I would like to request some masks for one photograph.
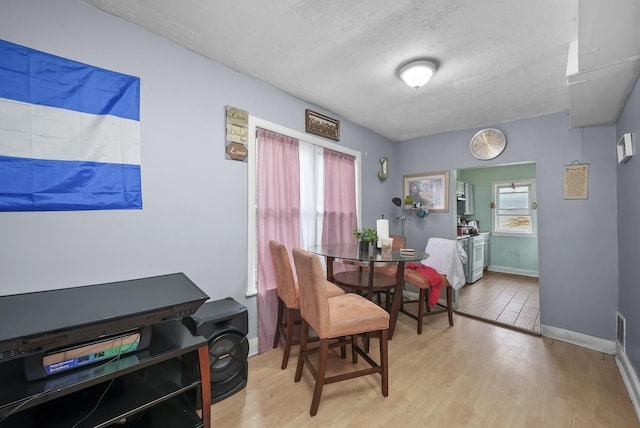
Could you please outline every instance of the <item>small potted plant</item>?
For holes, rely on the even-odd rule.
[[[377,242],[378,238],[376,229],[371,228],[365,228],[361,230],[356,229],[353,232],[354,237],[359,241],[360,245],[360,250],[364,252],[366,251],[370,251],[371,247]]]

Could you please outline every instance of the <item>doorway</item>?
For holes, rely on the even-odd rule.
[[[472,284],[467,284],[459,291],[458,310],[460,314],[540,336],[540,312],[538,278],[487,271],[482,278]]]
[[[484,251],[484,267],[480,278],[477,272],[467,277],[467,284],[460,289],[456,300],[458,313],[496,324],[539,335],[540,331],[540,315],[538,269],[538,239],[535,186],[536,170],[535,163],[518,164],[456,170],[457,188],[464,182],[472,191],[472,195],[466,194],[466,202],[457,204],[456,215],[476,227],[472,231],[488,237],[488,251]],[[531,221],[528,230],[504,231],[499,224],[512,207],[500,206],[506,182],[517,194],[518,183],[531,183],[528,202],[521,203],[522,208],[528,209],[528,213],[520,211],[513,211],[519,219]],[[510,195],[507,199],[511,198],[516,199],[518,195]],[[470,207],[469,198],[473,201]]]

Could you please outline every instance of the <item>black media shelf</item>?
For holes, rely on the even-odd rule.
[[[130,354],[123,355],[117,360],[93,365],[30,382],[25,379],[20,359],[0,363],[0,377],[3,381],[0,390],[0,427],[69,428],[91,413],[77,428],[103,427],[136,419],[135,427],[203,427],[205,418],[198,415],[196,411],[210,405],[210,386],[203,383],[203,379],[209,379],[208,352],[208,341],[202,337],[194,335],[178,320],[170,320],[152,326],[151,341],[147,349]],[[90,413],[99,401],[97,408]]]

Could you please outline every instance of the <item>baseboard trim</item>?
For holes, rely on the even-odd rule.
[[[541,325],[541,335],[545,337],[562,341],[600,352],[606,353],[612,355],[616,355],[616,341],[603,339],[563,329],[551,326]]]
[[[259,345],[258,347],[258,337],[254,337],[249,339],[249,352],[248,357],[252,357],[258,354]]]
[[[531,277],[539,277],[538,271],[534,271],[514,268],[489,265],[487,268],[488,271],[502,273],[512,274]]]
[[[630,397],[635,411],[639,421],[640,421],[640,384],[637,375],[626,354],[619,345],[616,352],[615,360],[622,378]]]

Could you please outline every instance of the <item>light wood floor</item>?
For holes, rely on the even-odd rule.
[[[381,395],[379,375],[372,375],[325,386],[318,413],[314,418],[309,416],[312,393],[312,378],[306,368],[300,383],[293,383],[298,349],[293,350],[288,369],[280,370],[282,347],[250,358],[248,384],[245,389],[212,406],[212,427],[271,427],[275,428],[322,427],[504,427],[585,428],[598,427],[635,428],[640,426],[629,397],[612,356],[565,343],[508,329],[454,314],[454,327],[449,327],[445,314],[426,318],[423,335],[417,335],[415,321],[401,313],[393,340],[389,344],[390,369],[389,396],[385,398]],[[350,365],[350,357],[341,361],[335,353],[329,367],[343,364]],[[372,339],[372,355],[377,358],[377,339]]]
[[[459,305],[458,312],[493,322],[520,329],[540,335],[540,312],[538,278],[484,271],[483,278],[472,284],[467,284],[459,290]]]

